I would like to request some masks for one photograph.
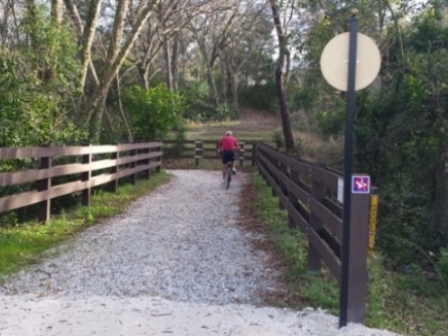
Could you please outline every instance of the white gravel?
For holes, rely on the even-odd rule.
[[[261,306],[260,292],[275,287],[277,274],[268,267],[268,252],[254,249],[251,241],[264,238],[243,230],[238,225],[238,197],[247,175],[237,173],[229,191],[220,186],[219,172],[172,170],[173,181],[132,204],[126,213],[90,228],[70,241],[49,253],[45,260],[12,276],[0,288],[0,336],[113,335],[220,335],[331,336],[335,335],[362,336],[389,336],[394,334],[357,325],[337,330],[338,319],[320,310],[309,309],[298,311]]]

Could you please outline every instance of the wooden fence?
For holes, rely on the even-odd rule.
[[[167,159],[195,159],[195,165],[198,166],[201,160],[206,159],[214,160],[219,158],[217,151],[217,145],[218,141],[210,140],[162,140],[164,145],[163,148],[163,156]],[[255,141],[239,141],[241,151],[238,155],[237,153],[239,165],[244,167],[245,161],[249,161],[251,165],[255,165]]]
[[[324,167],[290,157],[268,146],[258,143],[256,147],[256,164],[261,174],[265,180],[272,188],[274,195],[279,197],[279,206],[288,212],[289,228],[299,228],[308,237],[308,269],[314,271],[319,271],[323,260],[340,285],[341,277],[342,212],[342,205],[337,201],[338,185],[341,180],[340,174]],[[348,307],[345,313],[348,318],[348,322],[364,323],[367,289],[367,262],[369,206],[370,194],[353,194],[351,207],[350,252],[348,267],[349,272]]]
[[[82,192],[82,205],[90,205],[91,188],[108,183],[112,192],[116,191],[119,179],[129,176],[132,183],[136,183],[137,173],[149,179],[151,170],[160,168],[162,164],[162,143],[158,142],[148,143],[90,146],[44,147],[12,148],[0,148],[0,160],[13,160],[26,159],[37,160],[38,165],[37,169],[29,169],[18,171],[0,173],[0,188],[34,182],[36,186],[35,190],[28,191],[6,196],[0,197],[0,213],[28,206],[34,204],[38,204],[38,220],[44,222],[50,218],[51,200],[57,197],[78,192]],[[74,163],[55,165],[56,159],[60,161],[61,157],[71,158]],[[56,183],[54,182],[62,177],[67,177],[66,181]]]

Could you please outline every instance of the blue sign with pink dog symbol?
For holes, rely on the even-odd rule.
[[[361,176],[357,175],[359,176],[353,176],[352,179],[352,193],[362,194],[366,194],[370,193],[370,176],[363,175]]]

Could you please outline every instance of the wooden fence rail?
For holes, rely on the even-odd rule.
[[[0,173],[0,187],[12,186],[32,182],[38,182],[35,190],[28,191],[6,196],[0,198],[0,213],[39,203],[38,220],[44,222],[50,218],[51,200],[57,197],[78,192],[82,192],[82,205],[90,205],[91,188],[108,183],[112,191],[116,191],[119,179],[129,176],[132,183],[136,182],[137,175],[140,174],[149,180],[151,169],[159,170],[162,164],[162,143],[158,142],[116,145],[51,147],[7,148],[0,148],[0,160],[34,159],[39,161],[39,168],[19,171]],[[78,157],[77,163],[54,165],[53,161],[62,157]],[[54,184],[55,178],[72,176],[71,181],[58,184]],[[105,154],[109,158],[104,158]]]
[[[160,140],[164,143],[163,150],[164,159],[195,159],[195,166],[199,166],[200,160],[206,159],[213,160],[218,159],[217,150],[217,145],[218,141],[210,140]],[[254,167],[255,163],[255,141],[239,141],[241,151],[238,155],[238,160],[240,167],[244,166],[245,162],[249,161]]]
[[[273,195],[278,196],[280,207],[287,210],[289,227],[300,229],[308,239],[308,269],[314,271],[320,270],[321,262],[325,262],[333,276],[340,282],[341,278],[342,215],[342,205],[337,201],[338,183],[341,178],[340,174],[321,166],[296,159],[286,155],[264,144],[258,143],[256,147],[256,164],[265,181],[272,187]],[[349,269],[348,318],[349,322],[364,323],[367,289],[367,263],[369,206],[370,194],[352,194],[352,215],[350,247]]]

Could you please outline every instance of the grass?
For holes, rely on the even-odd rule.
[[[24,266],[35,263],[39,260],[43,253],[51,248],[84,229],[107,218],[123,212],[131,202],[144,195],[158,186],[169,181],[170,177],[165,171],[152,175],[150,180],[139,180],[136,185],[127,184],[119,187],[116,193],[112,193],[101,191],[92,196],[90,207],[79,206],[69,212],[64,212],[53,218],[45,224],[40,224],[34,221],[20,224],[13,227],[6,227],[0,228],[0,278],[15,272]]]
[[[441,281],[429,280],[417,271],[409,274],[405,274],[388,271],[383,266],[383,260],[379,254],[375,254],[369,258],[369,285],[368,289],[366,325],[370,327],[390,330],[402,335],[415,336],[437,336],[448,335],[448,320],[445,315],[448,308],[448,293]],[[307,240],[301,233],[287,228],[287,215],[285,211],[278,209],[278,198],[271,196],[271,189],[267,186],[259,175],[254,174],[252,181],[257,196],[255,202],[256,215],[269,227],[271,239],[274,241],[280,256],[284,259],[286,265],[285,278],[290,288],[297,293],[302,300],[301,306],[321,307],[336,315],[339,315],[338,308],[339,292],[337,284],[325,267],[318,273],[308,272],[306,264]]]
[[[246,120],[248,119],[201,123],[187,123],[187,139],[192,140],[198,139],[203,140],[216,140],[223,136],[227,130],[231,130],[238,139],[245,140],[271,141],[273,132],[281,129],[275,118],[269,118],[270,122],[258,122],[255,120]]]
[[[369,259],[369,305],[367,323],[377,327],[389,329],[405,335],[432,336],[448,335],[448,321],[445,316],[448,308],[448,294],[440,281],[429,280],[419,272],[406,274],[387,271],[382,266],[382,259],[379,254]]]
[[[271,113],[255,111],[241,111],[241,119],[237,120],[218,121],[201,123],[197,122],[186,122],[186,140],[211,140],[216,141],[224,135],[227,130],[231,130],[236,137],[241,140],[248,140],[261,141],[275,146],[279,136],[282,143],[283,135],[280,119],[279,117]],[[293,130],[293,135],[295,139],[296,152],[300,155],[302,159],[317,162],[322,162],[339,168],[341,162],[343,157],[343,143],[341,140],[329,139],[325,139],[319,135],[308,132]],[[183,160],[173,160],[163,163],[171,168],[178,167],[195,169],[194,160],[183,159]],[[217,169],[217,166],[201,160],[199,167],[205,167],[205,169]],[[172,133],[167,136],[168,139],[176,139],[176,134]],[[284,146],[279,149],[284,149]]]
[[[283,137],[282,129],[279,117],[268,113],[247,113],[242,112],[242,118],[239,120],[234,120],[202,123],[194,122],[188,122],[186,136],[188,140],[218,140],[227,130],[231,130],[238,139],[245,140],[252,140],[265,142],[275,146],[276,142],[275,140],[279,134]],[[340,139],[325,139],[315,133],[292,130],[296,145],[296,150],[302,158],[307,160],[321,162],[331,165],[335,163],[339,163],[343,157],[343,141]]]
[[[270,238],[274,243],[279,254],[286,264],[286,268],[284,276],[290,288],[295,294],[301,298],[301,306],[322,307],[327,309],[333,313],[337,313],[338,303],[338,297],[336,280],[332,279],[327,269],[323,267],[323,271],[318,273],[307,271],[307,247],[308,245],[306,237],[297,229],[289,229],[287,226],[288,217],[286,211],[278,209],[278,198],[272,197],[270,188],[266,186],[264,181],[259,175],[253,174],[252,184],[256,192],[255,208],[256,214],[269,228],[269,234]]]

